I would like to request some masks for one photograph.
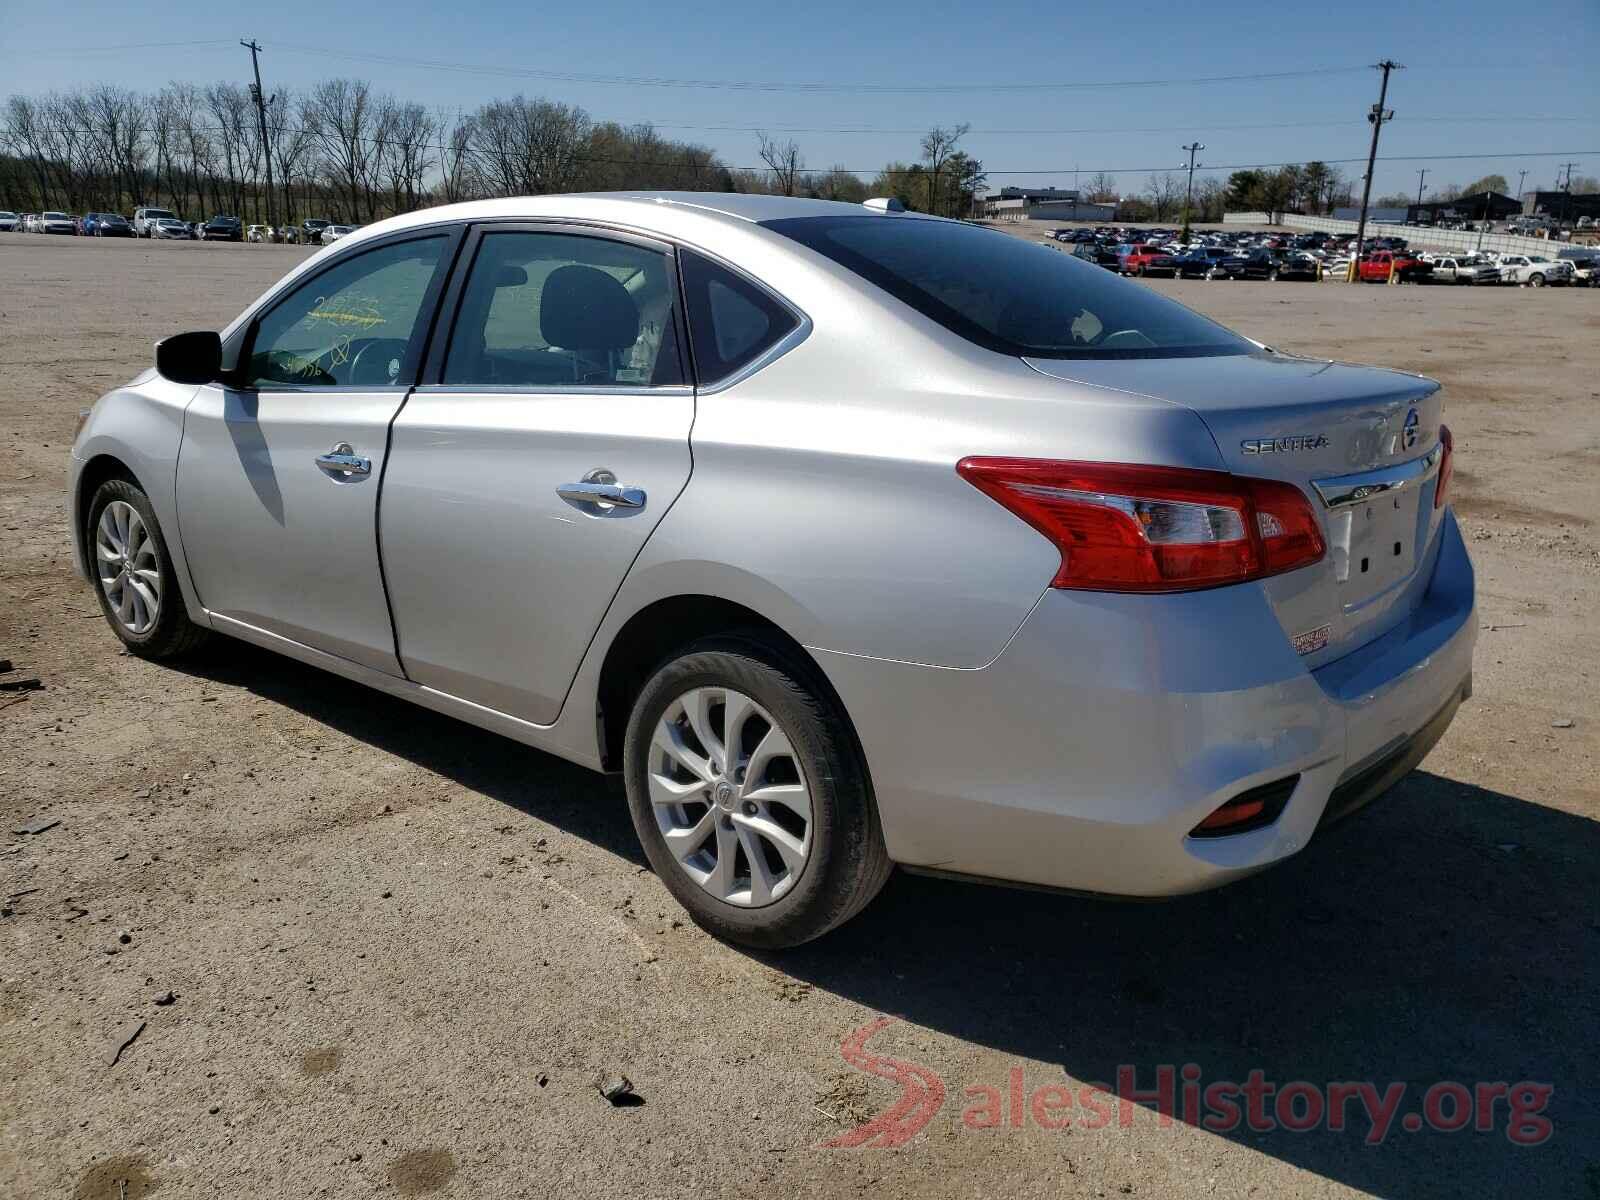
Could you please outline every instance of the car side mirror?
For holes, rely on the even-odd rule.
[[[182,384],[204,384],[218,381],[222,368],[222,345],[220,335],[214,331],[194,331],[171,336],[158,342],[155,349],[155,365],[159,374],[170,381]]]

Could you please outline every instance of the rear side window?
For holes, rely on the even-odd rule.
[[[673,302],[676,289],[669,257],[658,250],[594,236],[512,230],[485,232],[464,290],[442,377],[446,385],[504,386],[521,388],[666,386],[683,383]]]
[[[1154,292],[1050,248],[1001,232],[952,221],[871,215],[780,219],[764,226],[825,255],[966,340],[1004,354],[1052,359],[1189,357],[1249,354],[1257,348],[1227,329]]]
[[[718,382],[739,371],[772,348],[799,324],[796,315],[762,288],[692,251],[680,251],[679,260],[687,303],[690,338],[699,382],[704,385]]]

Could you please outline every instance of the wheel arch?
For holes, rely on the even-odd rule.
[[[73,495],[71,516],[75,528],[81,535],[76,541],[79,572],[87,577],[92,567],[89,559],[91,543],[86,526],[89,506],[96,491],[106,482],[113,479],[122,479],[149,493],[131,467],[121,458],[114,454],[101,452],[88,459],[79,473]]]
[[[656,667],[673,653],[710,637],[752,635],[778,651],[785,665],[826,698],[841,716],[848,738],[865,767],[860,740],[842,700],[820,665],[802,643],[775,621],[745,605],[719,596],[690,593],[661,597],[639,609],[618,628],[602,659],[595,695],[598,742],[602,769],[612,771],[621,769],[624,736],[635,698]]]

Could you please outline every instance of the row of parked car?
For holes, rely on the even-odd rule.
[[[254,224],[247,227],[235,215],[217,214],[207,221],[186,222],[170,210],[153,207],[136,208],[132,221],[119,214],[92,212],[77,216],[55,211],[21,214],[0,210],[0,231],[107,237],[135,237],[159,240],[244,241],[328,244],[360,227],[336,224],[324,219],[308,219],[297,225],[278,227]]]
[[[1193,234],[1185,244],[1177,231],[1099,228],[1056,229],[1052,237],[1071,246],[1073,255],[1123,275],[1230,280],[1309,280],[1349,277],[1355,237],[1316,232],[1295,235],[1224,231]],[[1475,254],[1412,251],[1403,237],[1369,238],[1355,266],[1358,279],[1370,282],[1432,282],[1474,285],[1509,284],[1532,286],[1600,286],[1595,270],[1600,248],[1571,247],[1560,250],[1556,258],[1489,251]]]

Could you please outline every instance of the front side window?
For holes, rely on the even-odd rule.
[[[1223,327],[1164,297],[1039,245],[996,231],[956,222],[914,217],[867,216],[785,218],[763,224],[846,267],[952,332],[976,344],[1006,354],[1043,358],[1158,358],[1249,354],[1257,347]]]
[[[649,387],[683,383],[673,303],[675,288],[671,259],[659,250],[598,237],[539,232],[491,231],[483,235],[464,288],[441,379],[447,385],[522,387]]]
[[[407,385],[414,375],[418,341],[418,318],[449,238],[441,234],[382,246],[349,257],[303,284],[261,319],[253,338],[246,371],[247,388],[389,387]]]

